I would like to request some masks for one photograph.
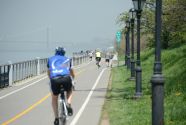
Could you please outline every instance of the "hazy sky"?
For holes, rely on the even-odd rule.
[[[99,46],[100,48],[105,47],[111,46],[114,40],[116,31],[121,29],[116,23],[116,19],[121,12],[128,11],[132,6],[132,0],[0,0],[0,49],[4,51],[13,47],[13,48],[17,50],[22,49],[26,49],[31,51],[37,48],[43,47],[44,48],[48,47],[52,50],[55,46],[60,45],[64,46],[67,48],[74,48],[74,50],[78,50],[78,48],[87,49],[94,48]]]

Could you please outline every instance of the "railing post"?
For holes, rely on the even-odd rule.
[[[13,82],[12,83],[13,79],[13,66],[11,61],[8,61],[9,67],[10,65],[9,74],[9,86],[12,86]]]
[[[35,58],[37,59],[37,75],[40,75],[40,57]]]

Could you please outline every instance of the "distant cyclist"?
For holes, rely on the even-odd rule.
[[[101,55],[101,54],[100,50],[97,49],[95,54],[96,64],[96,66],[97,64],[99,68],[100,67]]]
[[[73,69],[71,67],[71,59],[70,59],[63,55],[65,55],[65,49],[62,47],[57,47],[55,51],[55,55],[49,58],[48,61],[48,75],[50,79],[52,95],[52,106],[55,117],[54,125],[59,125],[58,112],[58,96],[60,93],[60,88],[61,84],[62,84],[65,90],[66,92],[67,90],[67,103],[68,115],[71,116],[73,115],[73,111],[71,106],[72,94],[72,78],[74,78],[75,77]]]

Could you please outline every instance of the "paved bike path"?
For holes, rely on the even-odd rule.
[[[44,79],[39,81],[39,78],[29,82],[22,85],[11,87],[0,91],[0,124],[6,125],[6,123],[12,125],[52,125],[54,117],[51,106],[51,100],[49,86],[49,78],[43,78],[47,76],[43,74],[42,78]],[[68,125],[97,125],[99,121],[101,110],[103,104],[107,86],[110,72],[110,68],[106,68],[106,64],[102,61],[102,66],[99,70],[96,66],[94,61],[90,62],[92,63],[87,64],[83,64],[83,66],[75,70],[77,75],[76,80],[77,84],[76,85],[76,91],[74,92],[73,101],[72,105],[74,109],[74,113],[73,117],[69,118]],[[12,92],[17,91],[14,93]],[[20,89],[23,88],[25,89]]]

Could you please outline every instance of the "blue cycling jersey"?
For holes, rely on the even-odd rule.
[[[55,78],[53,77],[59,76],[70,75],[71,61],[70,59],[64,56],[56,55],[54,56],[49,58],[48,63],[48,67],[50,71],[50,78]]]

